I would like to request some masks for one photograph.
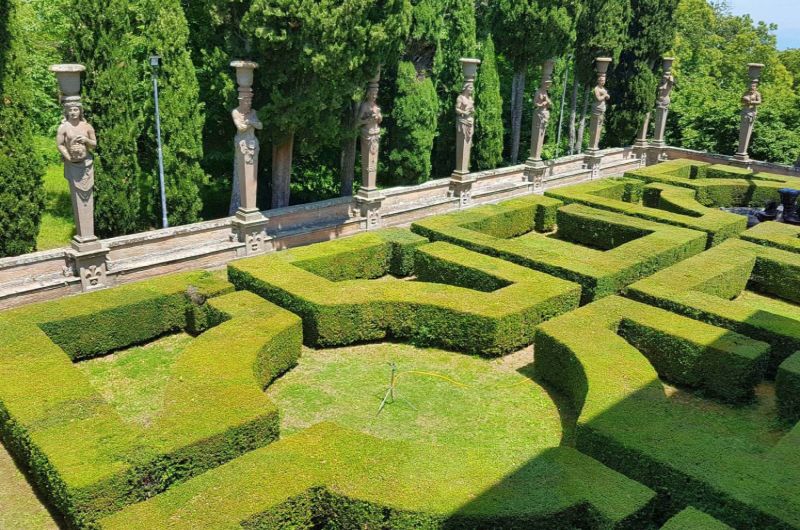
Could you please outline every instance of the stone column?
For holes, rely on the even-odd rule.
[[[471,58],[460,58],[464,80],[462,91],[458,97],[455,108],[456,114],[456,166],[450,181],[450,195],[459,198],[461,206],[467,206],[471,201],[471,190],[474,179],[470,177],[470,159],[475,127],[475,119],[474,86],[480,60]]]
[[[239,97],[239,106],[232,111],[232,118],[237,131],[234,141],[235,156],[234,163],[233,196],[238,195],[239,205],[235,212],[234,227],[235,237],[240,242],[245,244],[242,255],[250,255],[270,250],[270,240],[266,232],[268,220],[259,210],[256,203],[258,179],[258,165],[260,144],[255,132],[262,129],[263,125],[252,105],[253,93],[254,70],[258,67],[257,63],[249,61],[233,61],[230,66],[235,68]],[[232,204],[236,199],[232,198]]]
[[[607,71],[612,59],[607,57],[600,57],[595,60],[595,67],[597,75],[597,84],[592,90],[592,111],[590,125],[590,136],[589,147],[586,152],[586,167],[592,170],[592,179],[600,178],[600,166],[602,162],[602,157],[599,153],[599,147],[607,105],[610,100],[610,96],[605,87],[607,75]]]
[[[369,81],[365,99],[361,104],[358,113],[358,124],[360,128],[360,140],[362,175],[361,186],[355,197],[359,215],[366,219],[366,230],[378,228],[382,225],[380,210],[384,197],[377,186],[378,159],[381,133],[382,113],[377,103],[380,78],[380,69],[374,78]]]
[[[72,202],[76,233],[71,242],[70,256],[74,273],[81,278],[81,286],[84,291],[108,286],[106,258],[109,251],[94,234],[94,189],[95,185],[93,152],[97,145],[97,139],[93,127],[85,120],[81,98],[81,73],[85,71],[85,66],[78,64],[59,64],[50,66],[51,71],[55,73],[59,85],[61,102],[64,112],[64,118],[58,129],[56,141],[64,166],[64,175],[69,184]]]
[[[758,109],[762,102],[762,97],[758,89],[761,74],[764,64],[750,63],[748,66],[748,73],[750,80],[748,89],[742,97],[741,101],[742,105],[739,144],[738,151],[734,157],[734,161],[747,165],[750,163],[749,153],[749,146],[753,131]]]
[[[552,101],[549,96],[549,91],[552,85],[552,77],[554,66],[554,59],[544,61],[542,68],[542,76],[539,89],[534,97],[534,112],[531,139],[530,156],[526,163],[525,174],[534,191],[540,190],[543,186],[544,175],[547,167],[541,157],[547,128],[550,120],[550,114],[552,106]]]

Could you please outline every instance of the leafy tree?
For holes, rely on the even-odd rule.
[[[574,0],[498,0],[492,4],[493,14],[493,33],[498,49],[512,64],[514,71],[511,98],[511,132],[510,159],[512,163],[518,162],[525,87],[525,76],[530,67],[540,65],[544,60],[561,55],[570,45],[575,37],[574,21],[578,11],[578,2]]]
[[[476,122],[474,156],[477,169],[481,170],[497,168],[502,162],[503,154],[503,142],[504,132],[502,116],[503,110],[503,102],[500,91],[500,81],[497,69],[494,44],[491,35],[485,39],[482,45],[481,60],[481,73],[476,82]]]
[[[656,73],[660,68],[661,57],[672,48],[675,37],[674,15],[679,0],[631,0],[632,17],[628,27],[628,37],[619,62],[614,66],[609,79],[609,87],[612,98],[611,110],[608,117],[605,144],[616,146],[628,145],[633,142],[646,114],[654,107],[658,80]]]
[[[399,64],[396,81],[397,87],[392,117],[393,126],[389,134],[391,150],[389,156],[390,166],[387,180],[392,184],[411,185],[427,181],[431,174],[431,156],[438,123],[438,99],[431,78],[419,74],[411,62],[404,61]]]
[[[439,38],[433,66],[433,75],[440,102],[439,131],[434,147],[434,174],[440,178],[452,174],[455,161],[456,118],[455,113],[455,102],[463,87],[463,76],[460,59],[473,57],[477,51],[476,22],[475,4],[473,0],[439,0],[440,14],[443,18],[441,29],[443,34]]]
[[[782,63],[792,76],[794,81],[794,88],[796,89],[800,88],[800,49],[790,49],[779,52],[779,57]]]
[[[336,141],[341,129],[341,111],[351,104],[355,94],[362,93],[368,79],[375,75],[378,66],[394,53],[399,54],[410,24],[410,5],[408,0],[321,0],[254,0],[242,24],[264,66],[257,74],[266,100],[260,111],[271,126],[268,134],[273,144],[272,207],[289,205],[291,164],[295,135],[302,135],[308,144]]]
[[[42,185],[43,162],[33,148],[32,126],[29,119],[34,108],[32,99],[33,91],[31,86],[30,67],[27,56],[29,45],[25,40],[15,0],[0,0],[0,13],[4,13],[0,21],[0,256],[13,256],[34,250],[44,204],[44,193]]]

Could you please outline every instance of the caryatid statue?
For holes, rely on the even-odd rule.
[[[675,80],[672,74],[672,66],[675,59],[671,57],[663,57],[663,75],[658,87],[656,106],[656,113],[655,130],[653,140],[653,144],[658,147],[665,146],[665,132],[669,108],[671,101],[671,93],[675,85]]]
[[[73,239],[73,247],[80,252],[98,250],[100,245],[94,233],[94,193],[95,181],[93,152],[97,145],[97,141],[94,129],[85,119],[80,94],[80,75],[85,70],[84,66],[75,64],[52,65],[51,70],[56,74],[60,88],[64,117],[56,135],[57,146],[62,158],[65,177],[69,183],[76,229],[76,234]]]
[[[477,71],[480,60],[463,58],[461,60],[464,82],[461,94],[457,98],[455,109],[456,113],[456,167],[454,173],[458,175],[465,175],[469,173],[470,159],[475,127],[475,105],[474,96]]]
[[[552,101],[549,95],[549,91],[552,85],[552,75],[554,67],[554,60],[546,60],[543,65],[542,76],[540,86],[534,97],[534,113],[531,140],[530,159],[533,163],[542,161],[542,151],[545,137],[551,114]]]
[[[749,144],[751,139],[758,110],[763,100],[758,88],[760,80],[760,75],[764,65],[752,63],[748,65],[748,71],[750,79],[750,86],[741,99],[742,107],[740,130],[739,147],[734,159],[741,161],[749,161]]]
[[[358,124],[361,132],[362,188],[367,194],[377,189],[378,156],[379,152],[381,132],[381,125],[383,118],[381,110],[377,103],[380,78],[380,71],[374,78],[369,81],[365,99],[361,104],[358,114]]]
[[[607,70],[612,58],[601,57],[596,59],[595,65],[597,76],[597,84],[592,90],[592,109],[590,125],[590,138],[588,151],[595,152],[599,150],[600,139],[608,103],[611,99],[606,87]]]
[[[232,118],[236,127],[237,133],[234,139],[235,156],[234,175],[234,186],[231,202],[231,210],[235,209],[243,216],[255,214],[259,212],[256,201],[258,177],[258,162],[260,147],[255,131],[264,128],[252,106],[253,96],[252,84],[253,80],[253,70],[258,67],[257,63],[248,61],[235,61],[230,64],[236,69],[239,88],[239,105],[232,112]]]

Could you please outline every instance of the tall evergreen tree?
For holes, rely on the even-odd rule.
[[[537,66],[547,59],[561,55],[567,51],[575,36],[574,20],[578,13],[578,0],[497,0],[492,5],[492,19],[493,33],[498,49],[510,62],[514,70],[511,98],[511,132],[510,159],[512,163],[518,162],[522,121],[526,72],[533,66]]]
[[[614,68],[609,78],[609,88],[612,98],[605,137],[605,145],[622,146],[631,144],[643,122],[645,116],[654,107],[658,80],[657,73],[663,55],[673,47],[675,36],[674,15],[680,0],[631,0],[632,17],[628,27],[628,37],[619,62]]]
[[[82,0],[74,2],[75,24],[72,57],[87,66],[86,100],[93,124],[98,132],[96,225],[98,234],[108,237],[160,225],[161,212],[158,181],[152,86],[150,79],[149,55],[159,53],[164,64],[159,73],[160,100],[167,203],[171,226],[198,221],[202,202],[199,196],[199,186],[207,179],[201,168],[203,115],[194,68],[188,49],[188,27],[178,0]]]
[[[12,256],[35,250],[37,236],[44,206],[44,193],[42,185],[43,163],[33,148],[33,136],[29,117],[33,109],[32,90],[30,83],[30,65],[26,59],[28,44],[24,41],[14,0],[0,0],[0,58],[0,256]]]
[[[481,72],[476,82],[476,119],[474,157],[476,167],[480,170],[497,168],[502,162],[504,129],[502,116],[503,112],[503,102],[500,90],[500,82],[496,62],[494,40],[489,36],[483,42],[481,48]]]
[[[272,207],[289,205],[290,178],[295,135],[301,135],[305,143],[337,141],[341,130],[341,112],[364,87],[388,55],[398,54],[407,34],[411,17],[409,0],[254,0],[242,23],[264,65],[257,73],[266,100],[260,111],[271,126],[267,132],[273,145],[272,192]]]
[[[390,145],[388,182],[397,185],[411,185],[425,182],[430,178],[432,149],[437,130],[439,105],[437,95],[432,80],[423,74],[419,75],[413,63],[404,61],[399,64],[396,83],[397,87],[392,116],[392,128],[389,135]]]
[[[439,4],[442,21],[442,36],[438,41],[433,67],[434,79],[440,101],[439,132],[435,143],[434,156],[434,174],[440,178],[452,173],[455,162],[455,148],[456,128],[455,101],[462,90],[463,76],[460,59],[474,57],[477,52],[476,19],[475,4],[473,0],[442,0]]]

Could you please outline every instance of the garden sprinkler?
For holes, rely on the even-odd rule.
[[[389,362],[388,364],[391,370],[389,386],[386,391],[384,397],[376,414],[377,417],[388,403],[394,403],[395,399],[403,399],[412,409],[417,410],[410,402],[402,398],[397,398],[395,390],[396,388],[398,372],[397,366],[395,362]]]

